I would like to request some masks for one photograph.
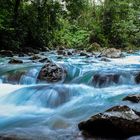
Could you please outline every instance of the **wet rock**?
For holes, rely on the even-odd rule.
[[[65,47],[63,46],[58,46],[58,50],[65,50]]]
[[[36,55],[32,52],[28,52],[27,55],[32,56]]]
[[[123,97],[123,101],[130,101],[134,103],[140,103],[140,94],[132,94],[134,95],[129,95],[124,98]]]
[[[123,54],[120,49],[110,48],[107,49],[102,51],[100,55],[102,57],[115,58],[120,58],[124,55]]]
[[[66,73],[66,71],[64,69],[57,65],[51,62],[50,62],[46,64],[41,70],[38,77],[38,80],[41,80],[49,82],[57,82],[65,79]]]
[[[126,52],[131,54],[135,52],[134,50],[129,50]]]
[[[108,138],[117,138],[122,139],[120,138],[125,138],[136,135],[140,135],[140,116],[137,115],[136,112],[127,106],[116,106],[108,110],[103,113],[100,113],[96,115],[91,117],[89,120],[79,123],[78,127],[83,133],[83,135],[88,136],[92,136],[90,137],[96,136]]]
[[[1,50],[0,53],[1,56],[13,57],[14,55],[12,51],[8,50]]]
[[[52,62],[47,58],[48,57],[44,58],[43,58],[39,60],[39,62],[44,63]]]
[[[58,55],[69,56],[73,55],[75,52],[75,50],[71,49],[66,49],[64,50],[57,50],[57,53]]]
[[[67,55],[67,51],[65,50],[57,50],[58,55],[68,56]]]
[[[138,84],[140,84],[140,73],[138,73],[135,78],[135,82]]]
[[[118,74],[103,74],[105,75],[101,74],[95,74],[93,78],[92,82],[95,87],[101,87],[110,86],[108,85],[115,83],[116,85],[119,81],[119,79],[120,75]]]
[[[68,51],[67,54],[68,55],[73,55],[73,52],[72,51]]]
[[[22,64],[23,62],[24,61],[14,58],[13,58],[7,63],[12,64]]]
[[[109,59],[105,57],[101,57],[100,61],[108,62],[112,61],[110,60]]]
[[[44,51],[47,52],[51,50],[47,47],[43,47],[41,51]]]
[[[25,47],[24,49],[23,47],[23,52],[29,54],[29,53],[36,54],[37,54],[41,51],[30,47]]]
[[[90,45],[87,49],[88,52],[91,52],[96,51],[100,49],[101,49],[101,48],[100,44],[99,44],[95,42],[94,43]]]
[[[108,112],[114,112],[118,111],[122,112],[125,111],[123,112],[127,111],[131,111],[132,109],[125,105],[123,106],[115,106],[105,111]]]
[[[83,56],[90,57],[90,54],[85,51],[81,51],[80,54],[80,56]]]
[[[27,55],[21,52],[17,55],[20,57],[23,57]]]
[[[31,60],[36,60],[41,59],[43,58],[39,55],[37,54],[33,54],[35,55],[32,55]]]
[[[63,59],[63,57],[61,56],[57,56],[57,59]]]
[[[0,136],[0,140],[27,140],[27,139],[18,137],[13,135],[12,136],[6,135],[2,136]],[[30,139],[28,139],[28,140],[29,140]]]

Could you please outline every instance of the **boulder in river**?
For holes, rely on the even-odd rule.
[[[101,87],[110,86],[108,85],[115,83],[116,85],[119,81],[119,79],[120,75],[118,74],[95,74],[93,77],[93,78],[92,82],[95,87]]]
[[[83,133],[83,135],[91,137],[98,136],[96,137],[113,138],[125,138],[136,135],[140,135],[140,116],[132,109],[127,106],[117,106],[113,107],[103,113],[100,113],[96,115],[91,117],[89,120],[81,122],[78,126],[79,128]]]
[[[61,67],[52,62],[47,62],[49,63],[45,64],[45,66],[43,66],[38,76],[38,80],[49,82],[58,82],[64,80],[66,75],[66,71]]]
[[[130,101],[134,103],[140,103],[140,94],[132,94],[134,95],[129,95],[124,98],[123,97],[123,101]]]
[[[24,61],[14,58],[13,58],[7,63],[12,64],[22,64],[23,62]]]
[[[100,55],[100,57],[104,57],[113,58],[120,58],[124,55],[123,54],[120,49],[110,48],[103,50]]]

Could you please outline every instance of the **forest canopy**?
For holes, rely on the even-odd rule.
[[[99,1],[91,0],[33,0],[0,0],[0,42],[1,46],[0,49],[7,49],[16,50],[25,48],[29,48],[40,49],[46,47],[53,48],[59,46],[63,46],[67,48],[79,48],[83,49],[88,48],[94,44],[98,44],[102,47],[129,48],[136,48],[140,47],[140,0],[97,0]]]

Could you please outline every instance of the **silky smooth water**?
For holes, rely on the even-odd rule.
[[[115,105],[122,104],[126,104],[130,105],[134,109],[140,110],[140,106],[136,106],[128,102],[121,102],[122,98],[130,94],[139,93],[140,87],[134,80],[136,73],[140,71],[140,56],[139,51],[137,54],[127,55],[123,58],[115,59],[110,59],[110,62],[99,61],[100,59],[93,57],[88,58],[79,56],[67,57],[61,59],[57,59],[57,55],[54,53],[43,53],[46,55],[55,63],[64,67],[67,72],[66,79],[60,82],[54,84],[38,82],[37,77],[40,70],[43,64],[39,63],[32,63],[28,61],[24,64],[14,65],[7,63],[9,58],[5,58],[1,59],[0,64],[0,135],[8,134],[9,135],[14,135],[28,139],[39,140],[81,140],[81,137],[79,137],[79,131],[77,125],[80,121],[88,119],[91,116],[97,113],[104,111],[109,108]],[[119,74],[120,76],[118,83],[105,83],[103,87],[97,86],[95,87],[92,82],[92,79],[95,74],[105,75],[103,74],[110,74],[112,73]],[[23,59],[28,60],[27,57]]]

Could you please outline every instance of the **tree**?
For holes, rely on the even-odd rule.
[[[133,8],[131,7],[132,1],[133,0],[106,0],[104,4],[105,9],[104,7],[103,21],[102,26],[104,33],[104,35],[108,38],[109,42],[110,45],[115,47],[122,48],[127,46],[129,41],[129,36],[133,31],[131,30],[135,28],[135,27],[133,23],[134,19]]]

